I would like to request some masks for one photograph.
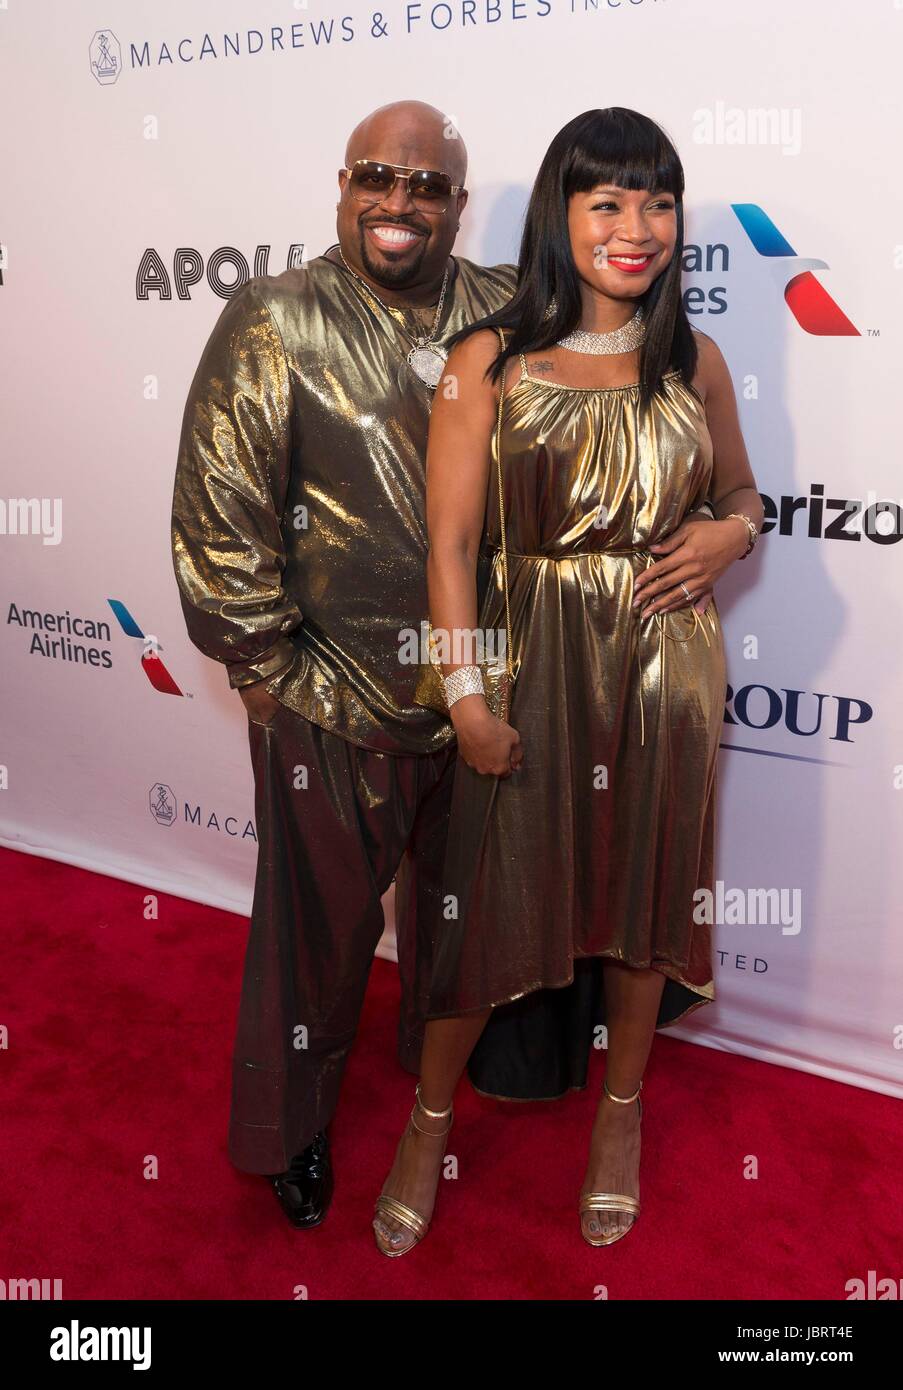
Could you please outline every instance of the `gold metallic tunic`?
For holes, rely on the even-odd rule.
[[[189,636],[204,654],[225,663],[232,688],[265,678],[266,689],[302,716],[363,747],[396,754],[434,752],[455,737],[451,723],[412,700],[419,667],[399,661],[400,634],[426,620],[425,453],[432,393],[405,362],[417,328],[409,313],[381,308],[340,265],[322,255],[301,268],[251,279],[226,305],[209,338],[190,389],[184,413],[172,509],[172,554]],[[455,331],[505,303],[516,286],[515,266],[485,268],[455,256],[436,341],[443,342]]]
[[[440,924],[429,1013],[434,1017],[483,1009],[545,988],[558,990],[574,980],[576,960],[596,956],[660,970],[667,978],[658,1021],[660,1027],[714,997],[710,926],[694,921],[694,892],[713,887],[716,759],[727,687],[720,618],[713,598],[698,621],[690,606],[644,620],[632,610],[633,581],[651,559],[649,545],[664,538],[707,496],[714,455],[702,401],[676,371],[667,374],[648,409],[641,409],[637,386],[585,390],[530,377],[522,355],[520,380],[506,391],[501,438],[513,654],[521,663],[513,689],[510,721],[522,737],[525,761],[507,780],[479,775],[458,758],[442,891],[457,902],[458,919]],[[480,1087],[498,1094],[530,1094],[529,1062],[516,1057],[528,1034],[508,1027],[494,1056],[491,1023],[480,1052]],[[487,572],[478,624],[483,632],[505,627],[497,489],[492,487],[483,545]]]

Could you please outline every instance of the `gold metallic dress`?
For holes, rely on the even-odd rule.
[[[700,616],[690,606],[644,620],[632,610],[633,579],[654,559],[647,546],[667,536],[706,496],[712,474],[712,449],[703,402],[675,370],[667,374],[648,408],[641,410],[637,385],[589,390],[532,378],[521,355],[521,378],[506,390],[501,438],[513,653],[520,661],[510,715],[525,747],[522,767],[507,780],[477,774],[458,758],[443,882],[445,900],[457,900],[458,917],[440,924],[429,1016],[442,1017],[521,1000],[494,1015],[468,1068],[476,1088],[515,1099],[551,1096],[583,1082],[592,1026],[604,1016],[600,973],[579,973],[589,957],[660,970],[666,978],[657,1027],[671,1022],[714,997],[710,926],[694,921],[694,892],[712,887],[716,761],[727,683],[721,628],[714,599]],[[505,628],[497,488],[491,485],[478,582],[481,630]]]

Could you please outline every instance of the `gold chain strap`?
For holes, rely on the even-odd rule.
[[[513,677],[511,653],[511,628],[508,583],[508,574],[501,455],[501,431],[507,362],[505,362],[501,375],[496,430],[496,462],[498,481],[502,567],[504,588],[506,623],[506,669],[509,675]],[[497,327],[503,351],[505,346],[505,338],[501,328]]]

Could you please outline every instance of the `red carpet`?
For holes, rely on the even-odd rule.
[[[327,1222],[311,1233],[292,1231],[264,1180],[232,1169],[225,1152],[231,1049],[247,921],[162,895],[159,921],[146,922],[141,887],[12,851],[0,851],[5,900],[0,1020],[9,1030],[8,1050],[0,1052],[4,1120],[0,1134],[0,1278],[60,1278],[64,1298],[291,1300],[300,1284],[312,1299],[592,1299],[601,1283],[614,1299],[844,1299],[847,1279],[900,1276],[902,1108],[892,1098],[658,1036],[644,1089],[642,1213],[634,1231],[614,1248],[593,1250],[580,1239],[576,1207],[595,1100],[582,1092],[554,1104],[506,1106],[479,1098],[462,1082],[453,1139],[461,1176],[441,1185],[433,1227],[421,1247],[397,1261],[376,1252],[368,1222],[413,1097],[413,1081],[393,1058],[397,995],[395,966],[377,960],[339,1115],[332,1127],[337,1190]],[[148,1154],[158,1159],[158,1179],[143,1176]],[[749,1155],[758,1159],[758,1180],[743,1177]],[[603,1054],[597,1059],[593,1087],[601,1085]]]

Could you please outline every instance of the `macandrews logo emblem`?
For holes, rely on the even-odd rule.
[[[96,31],[89,46],[89,55],[92,74],[100,85],[111,85],[117,81],[122,69],[121,48],[118,40],[111,30]]]
[[[781,275],[788,271],[793,272],[784,285],[784,298],[798,324],[808,333],[821,336],[861,336],[860,332],[844,313],[811,271],[815,269],[828,269],[828,264],[822,260],[800,258],[766,213],[756,204],[730,204],[757,253],[779,263]]]
[[[177,819],[176,799],[173,790],[167,784],[157,783],[151,787],[149,794],[149,808],[151,814],[158,824],[170,827]]]

